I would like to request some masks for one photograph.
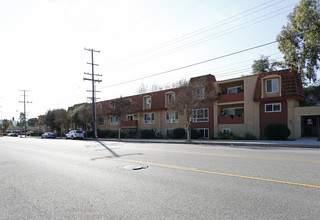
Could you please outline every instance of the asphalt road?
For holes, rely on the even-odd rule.
[[[0,137],[0,219],[320,219],[320,149],[314,149],[217,146],[172,144],[160,144],[59,140],[47,140],[30,138]]]

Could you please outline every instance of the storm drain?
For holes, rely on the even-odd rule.
[[[124,169],[129,170],[137,170],[146,169],[150,166],[133,165],[128,165],[124,166]]]

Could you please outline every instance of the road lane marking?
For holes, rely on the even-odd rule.
[[[172,151],[165,151],[167,152],[183,154],[188,154],[203,155],[214,156],[227,157],[231,157],[242,158],[240,157],[246,158],[250,158],[265,159],[280,160],[291,161],[308,162],[320,163],[320,161],[314,160],[295,159],[287,158],[268,157],[255,156],[243,155],[234,155],[220,154],[208,153],[194,152],[190,152]]]
[[[273,182],[287,184],[301,186],[309,187],[314,188],[319,188],[320,190],[320,186],[308,184],[298,183],[286,181],[278,180],[263,178],[254,177],[241,175],[225,173],[212,171],[202,170],[196,168],[180,166],[164,164],[151,162],[142,161],[125,159],[116,159],[116,160],[133,163],[145,164],[151,166],[155,166],[169,168],[181,170],[197,172],[218,175],[233,177],[248,179],[264,181],[269,182]]]

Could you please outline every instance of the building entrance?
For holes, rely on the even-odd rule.
[[[301,126],[302,124],[301,132],[301,136],[304,137],[320,137],[320,116],[301,116]]]

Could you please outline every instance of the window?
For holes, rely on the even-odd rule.
[[[147,96],[145,97],[144,98],[144,107],[149,109],[150,107],[151,109],[151,96]]]
[[[198,88],[197,91],[197,97],[200,99],[204,99],[205,97],[205,88]]]
[[[279,92],[279,79],[277,78],[272,79],[266,80],[266,92],[269,93]]]
[[[228,94],[232,94],[241,92],[242,90],[242,86],[238,86],[236,87],[232,87],[228,88]]]
[[[111,125],[115,125],[118,124],[118,121],[116,116],[112,116],[110,119],[110,121]]]
[[[166,117],[165,119],[166,123],[177,123],[179,122],[179,118],[178,113],[177,111],[173,112],[166,112]]]
[[[222,130],[222,134],[230,134],[231,132],[230,128],[223,128]]]
[[[154,113],[145,113],[144,116],[144,124],[153,124],[154,122]]]
[[[166,95],[167,99],[167,104],[172,104],[174,102],[175,98],[175,93],[170,93]]]
[[[151,107],[151,97],[147,97],[146,100],[146,107]]]
[[[274,103],[272,104],[265,104],[265,112],[281,112],[281,103]]]
[[[166,136],[168,137],[172,137],[173,135],[173,130],[175,129],[166,129]]]
[[[99,103],[97,106],[97,109],[100,111],[102,111],[102,104]]]
[[[126,121],[133,121],[134,119],[134,115],[127,115],[126,117]]]
[[[199,133],[200,134],[200,138],[209,138],[209,129],[207,128],[197,128],[197,130]]]
[[[104,123],[104,118],[99,118],[99,122],[98,123],[99,125],[103,125]]]
[[[113,101],[110,102],[110,107],[114,109],[116,106],[115,102]]]
[[[196,109],[195,111],[194,109],[193,118],[193,122],[208,122],[209,118],[208,117],[208,109]]]

